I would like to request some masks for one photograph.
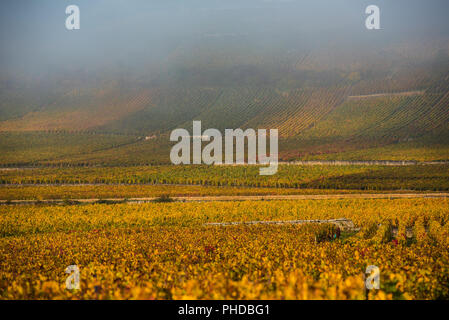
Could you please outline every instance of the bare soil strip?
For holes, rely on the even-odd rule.
[[[348,96],[348,99],[352,99],[369,98],[381,97],[390,96],[407,96],[422,95],[426,92],[424,90],[418,91],[419,90],[415,91],[398,92],[394,93],[382,93],[366,95],[358,95]]]
[[[414,198],[449,198],[449,193],[388,193],[384,194],[339,194],[305,195],[265,195],[243,196],[190,196],[174,197],[170,200],[181,202],[221,201],[259,201],[282,200],[317,200],[340,199],[391,199]],[[58,204],[76,204],[109,203],[142,203],[160,201],[160,198],[154,197],[148,197],[144,198],[128,198],[92,199],[73,199],[69,200],[59,199],[37,200],[0,200],[0,204]]]

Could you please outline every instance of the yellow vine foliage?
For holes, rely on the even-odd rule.
[[[0,206],[0,299],[440,299],[449,297],[449,258],[448,241],[449,201],[444,199],[421,199],[371,200],[351,200],[269,201],[123,204],[68,205],[64,206]],[[208,222],[311,219],[329,219],[343,217],[351,219],[360,231],[333,237],[333,229],[327,225],[313,224],[210,226]],[[380,290],[365,290],[366,267],[370,265],[378,266],[380,273]],[[65,283],[67,276],[65,269],[70,265],[78,265],[80,272],[80,290],[68,290]],[[414,237],[403,236],[410,229]]]

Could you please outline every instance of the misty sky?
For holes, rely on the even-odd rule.
[[[408,38],[445,37],[449,36],[449,2],[445,0],[397,0],[393,1],[363,0],[222,0],[69,0],[5,0],[0,2],[0,65],[2,70],[26,72],[57,70],[67,67],[92,68],[112,65],[133,66],[157,64],[176,52],[178,48],[193,52],[199,47],[211,44],[225,48],[230,44],[246,49],[273,48],[283,49],[324,46],[331,42],[360,48],[371,42],[381,45]],[[368,4],[377,4],[381,9],[381,31],[369,31],[364,28],[365,9]],[[81,29],[73,31],[65,30],[65,7],[71,4],[79,5],[81,13]]]

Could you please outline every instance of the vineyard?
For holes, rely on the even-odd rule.
[[[343,189],[366,190],[407,190],[428,191],[449,190],[449,175],[448,164],[437,165],[418,165],[401,167],[381,166],[334,166],[330,165],[316,166],[290,165],[280,165],[277,174],[272,176],[259,176],[259,166],[156,166],[134,167],[107,167],[43,168],[2,170],[0,184],[6,185],[53,184],[147,184],[193,185],[231,187],[259,187],[309,189]]]
[[[0,1],[1,22],[0,69],[0,300],[68,299],[233,300],[229,305],[244,306],[244,300],[449,300],[449,35],[448,4],[438,0],[432,4],[403,0],[367,4],[362,1],[294,1],[288,0],[204,1],[136,1],[130,6],[117,1],[88,1],[79,8],[77,4],[28,3]],[[379,270],[379,287],[370,288],[372,273],[366,270]],[[266,157],[272,171],[265,175]]]
[[[174,144],[169,141],[169,130],[180,127],[191,130],[191,120],[201,120],[204,128],[278,128],[280,135],[280,160],[287,161],[299,159],[390,160],[447,160],[449,156],[448,148],[449,116],[447,109],[449,93],[425,93],[418,91],[403,95],[397,94],[375,96],[349,97],[349,87],[317,89],[304,89],[281,91],[276,89],[260,88],[216,89],[152,90],[150,99],[147,93],[133,98],[127,103],[145,105],[137,111],[107,124],[80,131],[54,131],[50,125],[45,132],[1,132],[1,149],[0,164],[10,166],[41,165],[91,165],[112,166],[154,164],[168,164],[170,148]],[[111,134],[107,132],[118,132],[121,134]],[[152,137],[145,141],[144,136]]]
[[[196,87],[180,88],[166,87],[134,89],[123,94],[111,87],[102,90],[90,89],[71,90],[47,106],[43,106],[18,118],[0,121],[0,164],[4,166],[25,166],[34,165],[47,166],[82,165],[119,166],[157,164],[168,164],[170,147],[169,134],[171,130],[180,127],[191,130],[192,120],[201,120],[204,128],[216,128],[220,130],[227,128],[278,128],[280,136],[280,160],[287,161],[299,159],[410,160],[447,160],[449,156],[449,113],[447,109],[449,94],[444,74],[431,81],[423,73],[410,83],[404,75],[392,81],[360,81],[354,84],[342,82],[337,85],[291,88],[279,88],[268,86],[216,87]],[[378,84],[388,85],[391,89],[383,88]]]
[[[5,299],[266,299],[447,299],[449,295],[449,258],[448,254],[449,224],[449,201],[439,199],[400,199],[394,200],[340,200],[249,202],[171,203],[133,205],[122,204],[114,205],[99,204],[82,206],[0,206],[0,298]],[[264,225],[217,227],[203,225],[208,222],[339,218],[343,216],[352,220],[360,231],[335,237],[335,228],[328,225]],[[380,290],[366,291],[364,285],[364,273],[368,265],[378,266],[380,271]],[[80,290],[72,291],[65,289],[65,267],[74,264],[80,268]]]
[[[279,40],[280,49],[269,46],[254,47],[246,43],[244,36],[224,40],[209,35],[191,47],[172,47],[158,64],[150,67],[146,63],[128,74],[119,66],[111,66],[111,70],[72,75],[68,78],[48,77],[47,82],[17,74],[16,84],[3,73],[0,77],[0,166],[128,166],[169,164],[170,132],[177,127],[191,130],[192,120],[201,120],[204,128],[279,129],[280,160],[284,161],[316,159],[371,160],[449,160],[449,67],[447,55],[447,39],[404,40],[382,49],[362,47],[356,50],[344,39],[327,42],[320,46],[292,46],[291,40]]]
[[[322,194],[335,194],[358,193],[361,191],[355,190],[340,190],[273,188],[241,187],[222,187],[191,185],[131,185],[115,184],[113,185],[29,185],[2,186],[0,190],[0,200],[35,200],[39,201],[51,199],[63,200],[74,199],[115,199],[120,198],[125,199],[134,198],[161,197],[165,196],[174,197],[196,197],[219,196],[247,196],[258,195],[262,196],[271,195],[286,195],[307,194],[311,195]]]
[[[381,160],[385,159],[388,153],[388,159],[395,161],[401,161],[405,159],[412,159],[420,161],[444,161],[449,158],[449,146],[445,144],[437,144],[433,142],[419,141],[421,142],[406,142],[390,145],[378,147],[373,146],[365,149],[358,148],[360,149],[353,148],[348,151],[338,152],[326,154],[320,154],[308,155],[303,157],[304,160],[374,160]],[[445,137],[440,139],[444,141]]]
[[[188,119],[194,118],[212,106],[219,98],[222,94],[221,90],[216,88],[196,88],[190,89],[162,88],[152,89],[149,101],[144,103],[142,108],[134,112],[130,112],[127,116],[97,127],[100,132],[104,131],[109,132],[123,132],[138,135],[151,135],[156,133],[167,132],[180,126]]]
[[[0,122],[0,131],[47,131],[51,130],[80,131],[93,131],[92,129],[114,121],[123,117],[130,113],[136,112],[144,107],[151,102],[151,98],[152,90],[128,90],[126,93],[121,90],[115,90],[110,84],[102,88],[76,89],[71,89],[46,103],[41,105],[36,105],[36,101],[31,102],[34,106],[34,110],[25,114],[19,118],[13,118]]]
[[[108,150],[135,143],[136,137],[127,135],[115,134],[98,134],[86,132],[59,132],[55,133],[41,132],[15,133],[17,132],[2,132],[0,135],[0,148],[2,151],[0,154],[0,163],[12,166],[19,165],[31,165],[43,161],[47,161],[50,159],[55,159],[66,156],[75,156],[88,153]]]
[[[95,165],[127,165],[168,163],[170,148],[165,139],[162,141],[158,139],[145,141],[144,137],[124,134],[102,134],[91,132],[76,132],[55,131],[51,132],[0,132],[0,139],[0,164],[4,167],[51,166],[59,166],[74,165],[78,166]],[[129,157],[131,153],[136,155]]]

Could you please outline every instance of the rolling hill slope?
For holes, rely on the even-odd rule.
[[[113,69],[103,73],[76,73],[65,82],[62,74],[55,78],[29,80],[21,87],[16,83],[0,77],[0,131],[2,135],[2,164],[50,163],[55,164],[128,164],[165,163],[169,161],[169,133],[177,127],[191,130],[192,120],[201,120],[203,129],[249,128],[280,129],[280,160],[311,159],[448,160],[449,154],[449,41],[442,41],[429,53],[421,46],[395,46],[378,51],[356,53],[339,49],[289,50],[285,52],[263,48],[262,52],[246,47],[241,40],[219,45],[213,41],[208,41],[197,48],[176,47],[158,67],[127,72]],[[104,137],[112,137],[107,148],[79,148],[77,142],[86,133],[94,145]],[[46,151],[44,156],[36,156],[33,148],[17,157],[12,150],[26,150],[26,139],[39,141],[38,145]],[[61,133],[79,135],[68,141],[78,152],[63,151],[59,142]],[[127,143],[120,142],[123,134]]]

